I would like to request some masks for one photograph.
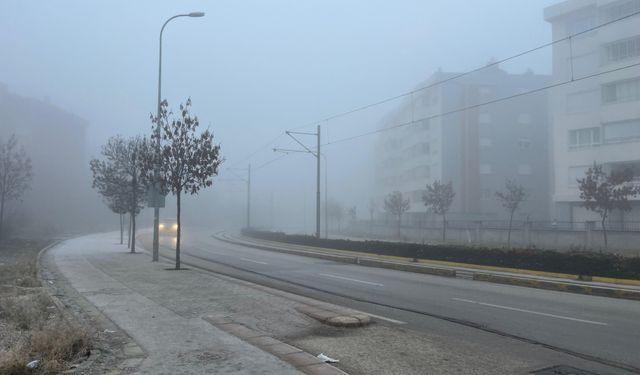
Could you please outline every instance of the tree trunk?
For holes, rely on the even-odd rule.
[[[399,240],[401,236],[401,215],[398,215],[398,219],[397,236]]]
[[[3,231],[4,229],[4,225],[3,227],[4,221],[4,214],[5,198],[5,194],[3,193],[0,197],[0,238],[4,239]]]
[[[127,248],[130,248],[131,246],[131,215],[129,215],[128,233],[128,239]]]
[[[443,243],[446,243],[446,229],[447,225],[446,214],[443,213],[443,226],[442,239]]]
[[[513,209],[510,214],[509,226],[508,231],[508,239],[507,248],[510,249],[511,249],[510,243],[510,239],[512,227],[512,223],[513,217],[515,211]]]
[[[605,224],[605,221],[607,217],[607,213],[605,212],[602,217],[601,224],[601,226],[603,231],[604,241],[604,248],[605,252],[607,251],[608,247],[608,243],[607,232]]]
[[[178,229],[177,227],[176,246],[176,258],[175,268],[176,270],[180,269],[180,254],[181,232],[181,193],[179,190],[177,193],[177,223]]]
[[[123,244],[123,229],[124,224],[123,219],[123,214],[119,214],[120,224],[120,244]]]
[[[135,248],[136,240],[135,242],[136,226],[136,216],[134,211],[131,216],[132,220],[131,231],[131,253],[135,253]]]

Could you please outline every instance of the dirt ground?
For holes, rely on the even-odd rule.
[[[41,272],[45,285],[39,282],[37,264],[38,252],[52,242],[47,240],[12,240],[0,242],[0,374],[14,375],[29,374],[52,374],[69,371],[79,374],[107,374],[121,359],[119,355],[128,338],[120,338],[110,334],[99,320],[87,315],[62,292],[64,282],[56,277],[54,270],[46,269]],[[37,365],[30,369],[27,364],[36,360]],[[60,296],[53,299],[49,295]]]

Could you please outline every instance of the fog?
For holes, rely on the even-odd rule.
[[[245,224],[246,196],[246,167],[251,164],[252,226],[311,234],[315,229],[316,161],[311,153],[274,153],[273,148],[302,149],[285,131],[313,132],[321,125],[322,180],[322,196],[356,209],[359,220],[369,218],[369,200],[378,199],[378,214],[385,191],[376,181],[375,160],[383,128],[435,115],[403,110],[425,93],[423,89],[404,95],[433,83],[437,72],[464,73],[552,41],[551,26],[543,18],[543,9],[557,0],[339,1],[111,1],[107,2],[6,0],[0,3],[0,81],[3,85],[0,101],[0,133],[4,139],[14,132],[34,160],[33,190],[13,206],[52,231],[72,232],[116,229],[118,221],[92,189],[88,161],[100,155],[100,147],[113,135],[149,134],[152,126],[148,115],[155,113],[158,78],[158,35],[163,22],[173,15],[195,11],[206,12],[204,18],[181,18],[170,22],[163,34],[162,96],[175,109],[190,96],[202,126],[211,129],[225,159],[212,187],[186,199],[183,211],[186,223],[214,228],[237,228]],[[496,66],[509,74],[551,74],[551,48],[544,48]],[[141,227],[151,227],[152,209],[144,209],[139,222]],[[162,217],[175,215],[174,198],[169,196]],[[301,135],[297,138],[315,151],[316,137]]]

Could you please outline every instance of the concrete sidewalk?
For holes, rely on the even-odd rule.
[[[296,311],[297,304],[284,298],[230,280],[197,270],[170,271],[166,262],[152,263],[146,254],[130,254],[124,246],[115,243],[116,236],[110,233],[93,235],[68,240],[48,251],[58,269],[78,292],[134,340],[142,348],[141,361],[134,367],[121,368],[120,373],[161,374],[198,374],[209,373],[232,374],[345,374],[338,369],[321,363],[312,356],[246,326],[266,324],[279,326],[283,330],[310,326],[309,318]]]

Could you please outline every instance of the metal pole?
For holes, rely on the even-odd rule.
[[[320,200],[321,196],[320,189],[320,172],[321,168],[320,157],[321,150],[320,149],[320,124],[317,127],[317,149],[316,153],[317,159],[317,188],[316,211],[316,238],[320,238],[321,234],[320,229]]]
[[[180,17],[201,17],[205,14],[201,12],[193,12],[188,14],[181,14],[173,16],[166,20],[161,28],[159,38],[158,88],[157,103],[157,112],[156,135],[157,139],[156,146],[156,164],[154,168],[154,197],[155,202],[154,213],[153,244],[152,255],[152,261],[157,262],[159,259],[159,217],[160,209],[158,206],[160,193],[158,183],[159,178],[160,158],[159,159],[160,151],[161,121],[161,88],[162,66],[162,38],[164,29],[169,22],[174,19]]]
[[[251,164],[249,164],[248,167],[247,191],[247,211],[246,226],[248,230],[250,227],[251,204]]]
[[[158,83],[157,106],[156,129],[156,163],[154,169],[154,187],[153,198],[155,202],[154,213],[153,245],[152,254],[152,261],[155,262],[159,260],[159,218],[160,210],[158,206],[157,196],[159,193],[158,189],[159,171],[160,140],[161,130],[161,83],[162,61],[162,37],[163,31],[166,25],[173,17],[165,22],[161,28],[159,40],[159,56]]]
[[[328,233],[328,185],[327,181],[328,177],[328,165],[326,155],[322,154],[324,161],[325,168],[324,178],[325,184],[324,188],[325,186],[324,213],[324,218],[325,234],[325,238],[329,238]]]

